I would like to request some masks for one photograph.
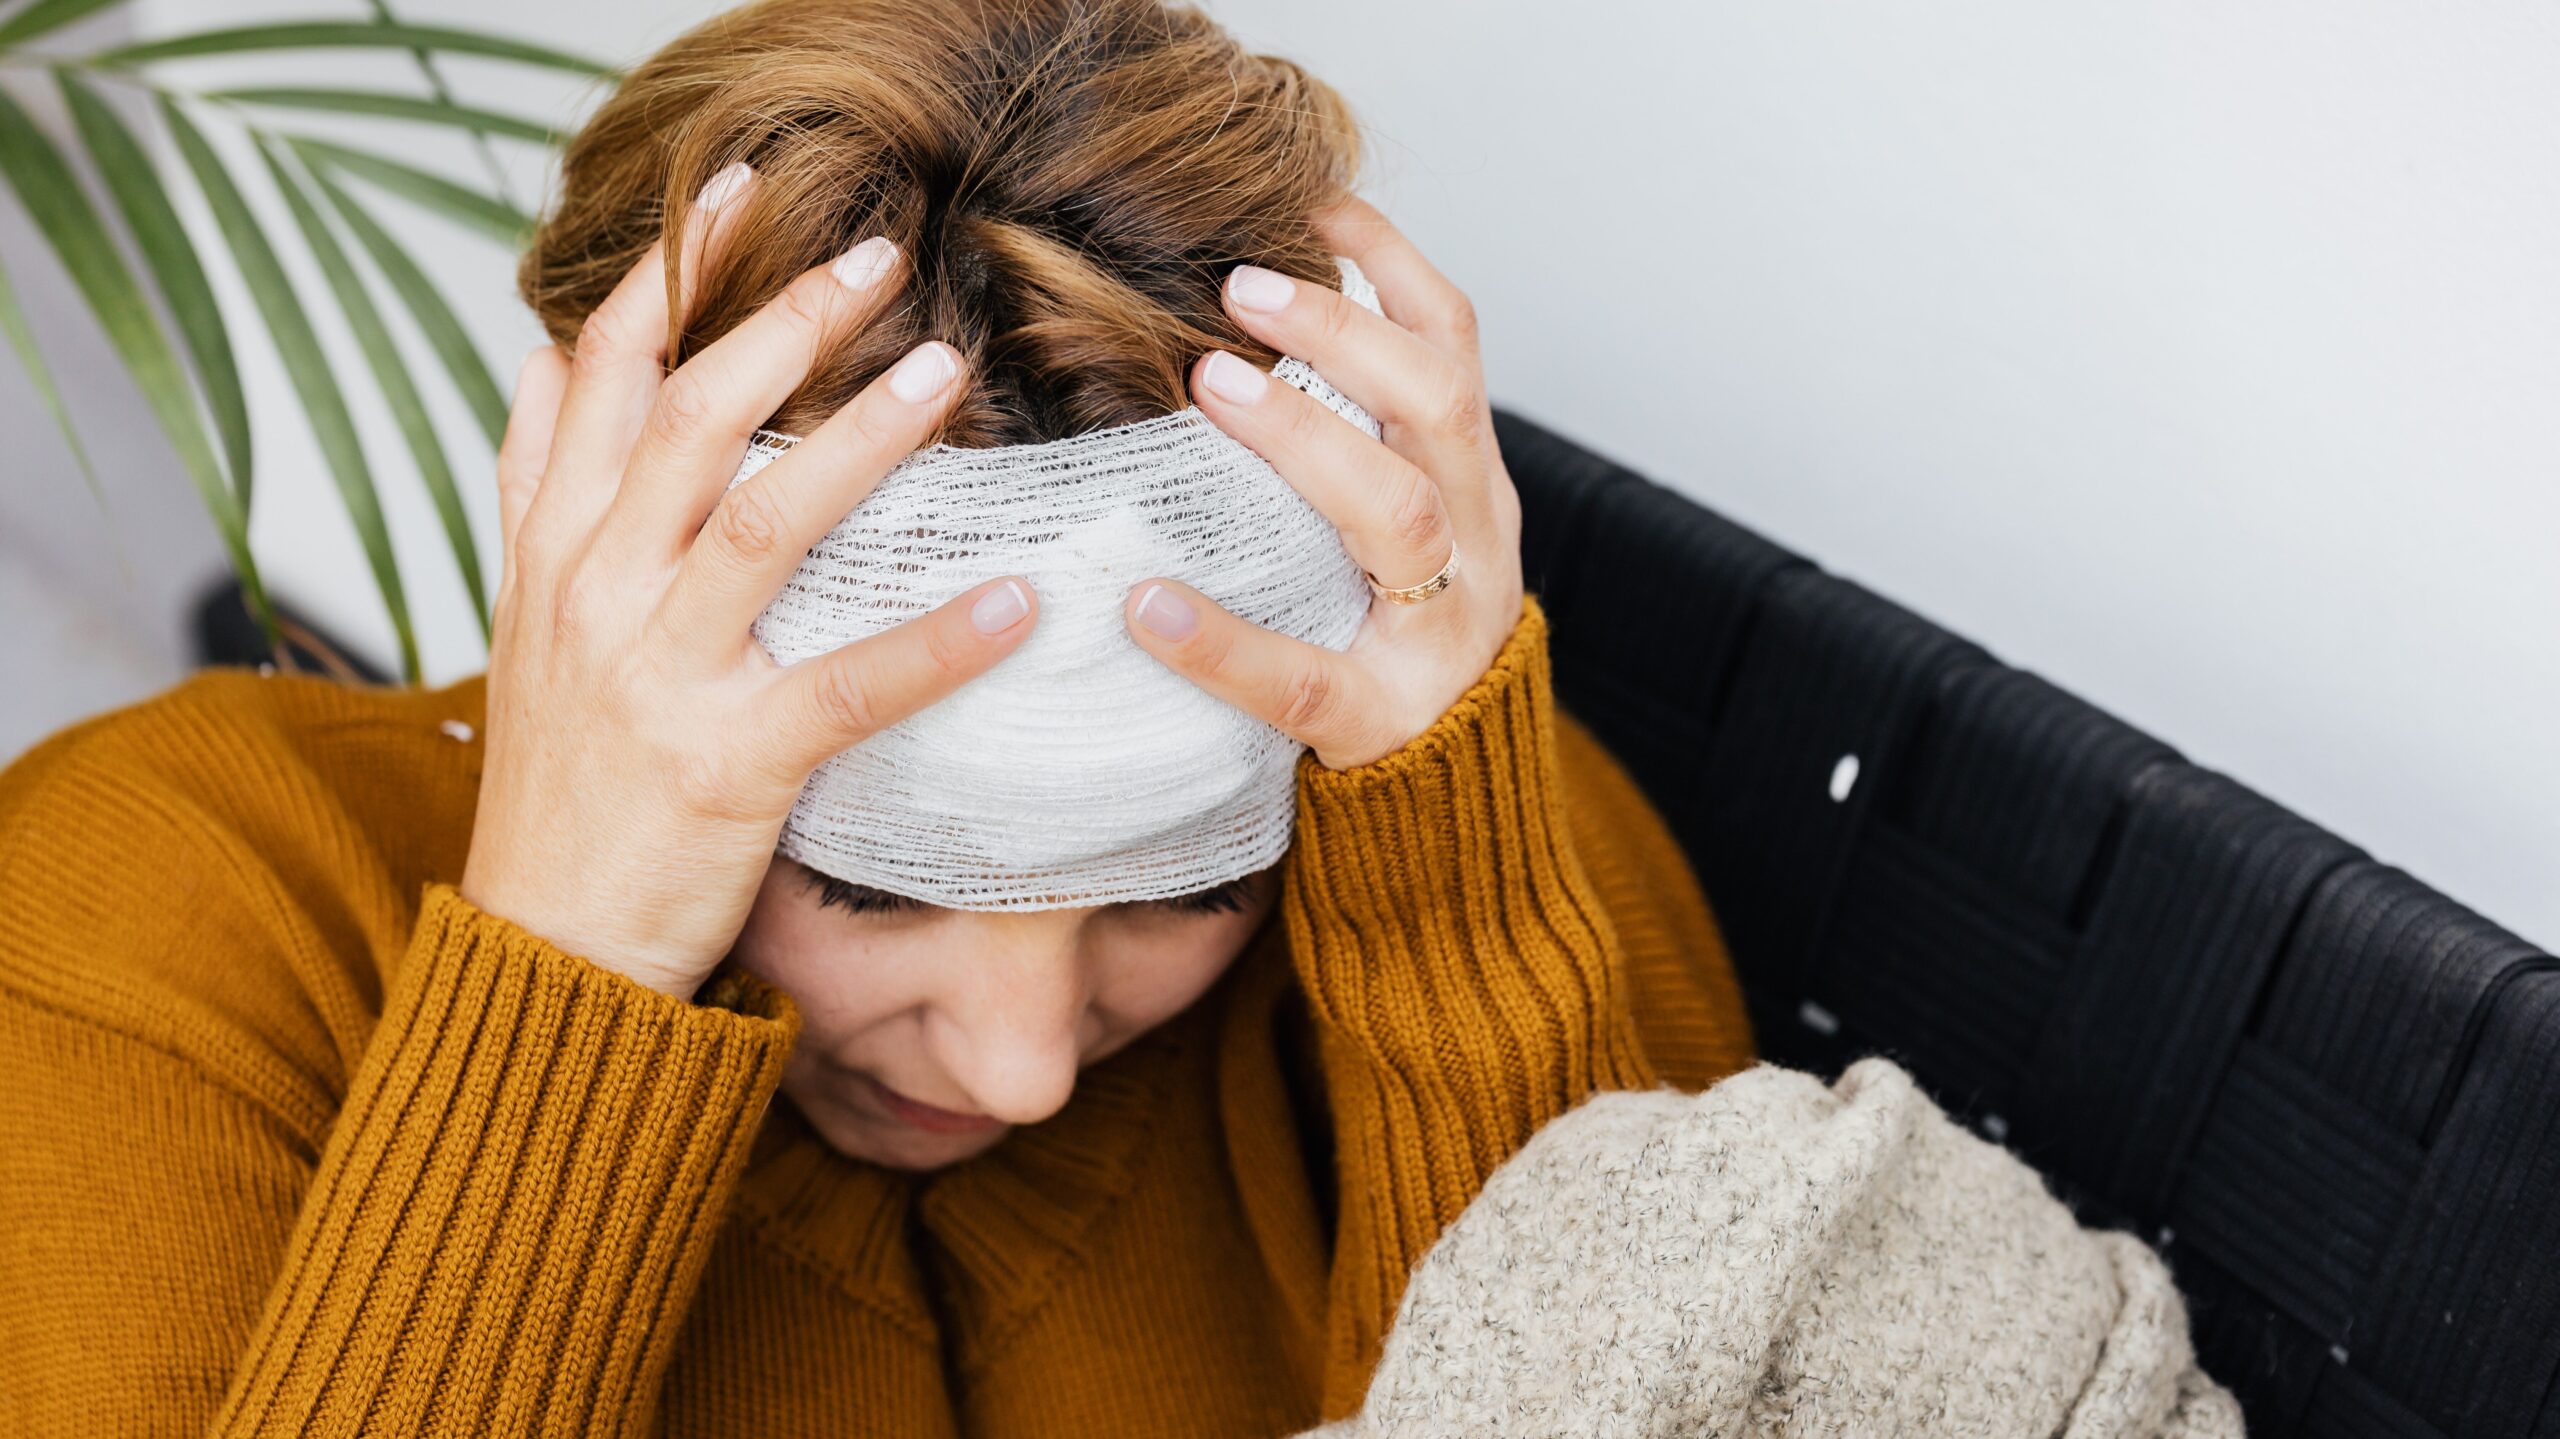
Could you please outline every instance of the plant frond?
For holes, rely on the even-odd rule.
[[[277,254],[233,176],[200,130],[177,104],[163,96],[160,109],[219,226],[294,387],[365,552],[399,641],[403,676],[414,683],[420,673],[416,639],[374,481],[345,398],[326,353]]]
[[[261,141],[260,154],[358,342],[387,405],[396,420],[439,515],[485,640],[489,639],[489,612],[475,543],[448,458],[425,407],[425,403],[372,296],[300,177],[294,173],[272,142]]]
[[[354,176],[474,228],[511,247],[522,247],[534,229],[535,219],[503,201],[423,169],[367,151],[295,134],[283,137],[304,163]]]
[[[196,376],[222,442],[227,469],[245,512],[249,507],[254,459],[246,401],[229,332],[198,253],[170,200],[165,184],[131,130],[104,99],[71,72],[56,72],[77,132],[148,267],[194,364]]]
[[[227,482],[186,372],[156,314],[66,159],[13,98],[0,90],[0,178],[14,191],[72,280],[199,491],[243,585],[252,610],[273,635],[275,618],[247,543],[247,507]]]
[[[127,66],[212,55],[317,48],[400,48],[482,56],[593,77],[610,77],[617,73],[612,67],[559,50],[457,27],[367,22],[320,21],[259,24],[183,34],[118,46],[90,57],[93,64]]]

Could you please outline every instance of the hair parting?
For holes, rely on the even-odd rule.
[[[1052,440],[1171,413],[1188,405],[1184,376],[1198,354],[1222,347],[1267,365],[1278,358],[1228,321],[1217,293],[1229,268],[1247,261],[1329,286],[1335,271],[1310,218],[1350,189],[1360,156],[1356,125],[1338,95],[1289,61],[1250,53],[1200,12],[1147,0],[764,0],[724,14],[675,41],[631,74],[566,149],[559,202],[522,261],[519,287],[555,341],[571,346],[587,316],[715,172],[744,159],[760,182],[669,348],[676,364],[765,304],[796,275],[877,234],[902,249],[912,271],[901,298],[817,369],[771,423],[805,432],[916,344],[938,337],[963,353],[974,381],[944,425],[943,442],[969,447]]]

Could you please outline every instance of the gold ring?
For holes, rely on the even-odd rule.
[[[1417,584],[1404,587],[1391,587],[1381,583],[1372,573],[1366,577],[1377,594],[1392,602],[1400,604],[1418,604],[1433,598],[1450,588],[1459,571],[1460,559],[1458,550],[1453,540],[1448,558],[1436,574]]]

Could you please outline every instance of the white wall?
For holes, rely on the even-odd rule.
[[[2560,17],[2524,0],[2425,8],[2363,0],[2057,7],[2012,0],[1811,6],[1646,0],[1572,9],[1526,0],[1219,0],[1212,9],[1257,43],[1302,58],[1344,90],[1374,128],[1376,194],[1481,304],[1496,395],[2080,692],[2538,939],[2560,944],[2560,422]],[[258,416],[269,452],[256,539],[279,587],[383,650],[372,588],[271,359],[259,354]],[[406,0],[411,17],[506,27],[587,50],[632,56],[711,8],[678,0]],[[371,430],[440,677],[468,672],[479,655],[434,524],[386,424]],[[512,299],[506,257],[422,217],[431,258],[505,371],[537,336]],[[456,67],[467,95],[529,113],[566,113],[572,89],[522,69]],[[306,12],[299,4],[143,0],[145,29]],[[475,474],[487,457],[453,408],[446,431]],[[420,157],[474,175],[467,151],[411,144]]]

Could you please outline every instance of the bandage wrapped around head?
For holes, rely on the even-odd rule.
[[[820,873],[946,907],[1028,909],[1178,897],[1256,872],[1281,858],[1291,838],[1299,745],[1277,729],[1210,696],[1134,645],[1122,616],[1131,587],[1152,576],[1180,579],[1244,620],[1331,650],[1348,646],[1369,607],[1370,587],[1333,528],[1268,463],[1194,409],[1048,443],[969,449],[934,446],[904,460],[816,546],[754,627],[774,659],[789,665],[917,617],[990,578],[1021,574],[1040,595],[1036,629],[1013,654],[936,704],[831,758],[812,775],[785,824],[780,851]],[[1273,373],[1374,436],[1378,423],[1299,361],[1285,358]],[[795,441],[766,432],[751,447],[733,483],[748,479]],[[1343,259],[1344,294],[1375,312],[1375,289]]]

